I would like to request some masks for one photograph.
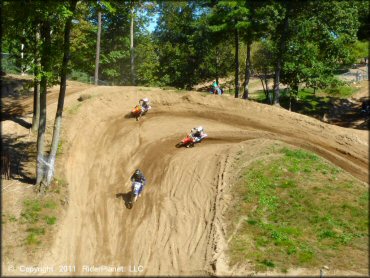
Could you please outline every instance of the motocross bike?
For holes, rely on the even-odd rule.
[[[136,120],[137,122],[140,117],[141,117],[143,109],[141,105],[136,105],[134,109],[131,112],[132,118],[133,116]]]
[[[143,106],[139,105],[136,105],[134,109],[131,112],[132,117],[136,118],[137,122],[141,116],[145,115],[148,111],[149,110],[151,109],[151,106],[148,106],[146,110]]]
[[[205,138],[209,135],[206,134],[203,134],[201,138],[197,140],[197,139],[190,135],[189,135],[176,145],[177,148],[184,147],[188,147],[186,148],[193,147],[197,143],[199,143]]]
[[[141,188],[142,184],[139,182],[134,181],[132,185],[131,192],[128,204],[129,208],[132,208],[134,203],[135,203],[138,197],[140,188]]]

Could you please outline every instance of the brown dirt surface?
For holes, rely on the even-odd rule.
[[[79,88],[76,92],[87,94],[92,97],[78,103],[78,96],[67,93],[63,123],[64,150],[56,175],[63,176],[68,183],[69,205],[54,237],[53,244],[33,260],[33,266],[54,266],[54,271],[46,275],[69,275],[73,276],[120,275],[242,275],[251,274],[247,266],[241,270],[229,270],[224,252],[227,248],[222,222],[223,208],[228,204],[222,191],[232,183],[234,173],[230,163],[236,151],[243,147],[251,150],[251,159],[270,141],[282,142],[312,151],[348,172],[361,181],[368,184],[368,131],[339,127],[324,123],[312,118],[275,107],[225,96],[221,97],[194,92],[184,93],[173,93],[154,88],[100,86],[88,88]],[[126,207],[130,184],[129,178],[136,168],[141,168],[149,181],[142,195],[131,210]],[[174,148],[192,127],[202,125],[209,137],[193,148]],[[35,139],[32,135],[27,139],[28,132],[13,121],[2,121],[3,135],[33,143]],[[150,97],[153,109],[138,122],[125,116],[142,97]],[[19,270],[23,258],[18,253],[3,260],[3,275],[30,275]],[[19,181],[17,195],[11,192],[2,193],[6,203],[17,202],[28,185]],[[124,272],[104,270],[89,273],[84,266],[125,267]],[[291,270],[287,275],[311,275],[318,270]],[[55,101],[50,101],[48,114],[50,127],[55,111]],[[59,266],[76,266],[76,272],[61,273]],[[136,273],[128,272],[142,265],[142,272]],[[4,181],[2,187],[14,188],[9,181]],[[13,265],[16,270],[9,271],[9,265]],[[23,121],[30,121],[30,115]],[[4,235],[6,241],[10,235]]]
[[[28,114],[32,113],[33,109],[33,88],[27,85],[32,81],[30,76],[24,76],[10,75],[2,78],[3,86],[1,90],[1,106],[2,120],[14,118],[18,117],[24,117]],[[83,83],[76,81],[67,81],[67,94],[70,95],[83,91],[83,90],[94,86],[89,84]],[[59,85],[56,85],[48,89],[47,94],[47,99],[48,103],[53,103],[57,102],[59,94]]]

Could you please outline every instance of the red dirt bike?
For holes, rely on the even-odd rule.
[[[197,139],[190,135],[189,135],[176,145],[177,148],[184,147],[188,148],[191,147],[195,147],[193,146],[197,143],[200,143],[203,139],[207,137],[208,135],[204,133],[201,138],[197,140]]]
[[[138,121],[142,114],[143,109],[141,105],[136,105],[134,109],[131,112],[132,118],[133,116],[136,120],[137,121]]]

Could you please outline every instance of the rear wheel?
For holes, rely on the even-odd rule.
[[[180,143],[176,144],[176,148],[180,148],[180,147],[184,146],[183,142],[178,142]]]
[[[129,204],[128,202],[128,207],[131,209],[137,198],[137,195],[136,197],[133,191],[132,191],[130,195]]]

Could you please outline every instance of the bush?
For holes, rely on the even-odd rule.
[[[70,73],[69,79],[85,83],[90,83],[90,79],[88,74],[83,72],[72,70],[71,75]]]

